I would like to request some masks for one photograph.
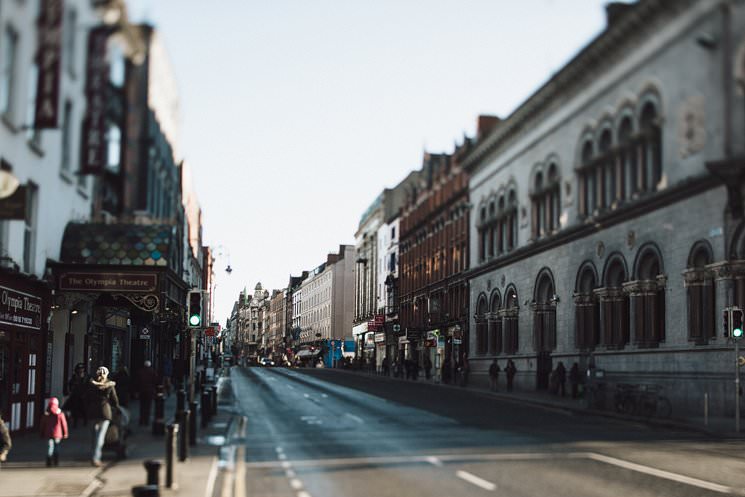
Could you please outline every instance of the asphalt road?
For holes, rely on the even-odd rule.
[[[248,418],[244,462],[236,472],[238,493],[250,497],[338,497],[481,496],[686,496],[745,495],[745,448],[741,441],[707,439],[703,435],[672,431],[600,417],[573,415],[558,409],[546,409],[498,399],[486,393],[321,369],[233,368],[232,380],[240,411]]]

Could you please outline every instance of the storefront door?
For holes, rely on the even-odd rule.
[[[38,368],[40,359],[38,339],[37,334],[22,332],[14,332],[10,348],[10,377],[9,385],[10,389],[8,414],[3,414],[8,417],[10,431],[26,430],[34,427],[37,416],[36,407],[39,403],[40,396]]]

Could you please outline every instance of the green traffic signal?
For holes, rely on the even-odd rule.
[[[743,329],[741,328],[735,328],[732,333],[734,338],[741,338],[743,335]]]
[[[193,314],[195,315],[191,315],[189,319],[189,324],[192,326],[199,326],[201,319],[199,315],[197,314]]]

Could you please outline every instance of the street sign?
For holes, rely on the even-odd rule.
[[[215,336],[215,328],[213,327],[209,327],[205,329],[205,336],[211,337]]]
[[[393,327],[393,331],[396,333],[400,332],[401,327],[400,326],[399,324],[394,324]]]
[[[151,338],[150,331],[149,332],[148,328],[144,328],[140,331],[139,335],[139,339],[144,339],[148,340]]]

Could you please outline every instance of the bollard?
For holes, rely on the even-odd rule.
[[[176,408],[179,412],[184,410],[186,406],[186,391],[182,388],[177,391],[177,406]]]
[[[207,392],[203,392],[201,396],[201,426],[203,429],[207,427],[210,419],[209,412],[210,411],[209,404],[209,397]]]
[[[197,402],[190,402],[190,412],[193,413],[189,418],[189,446],[196,446],[197,430]]]
[[[178,436],[178,432],[179,428],[178,424],[171,423],[167,426],[166,447],[166,459],[165,482],[165,486],[170,489],[175,487],[175,460],[177,448]]]
[[[161,466],[161,462],[156,460],[148,460],[143,463],[147,473],[147,477],[146,484],[149,485],[159,486],[159,471]]]
[[[218,398],[218,393],[217,395],[218,390],[217,385],[213,385],[211,391],[211,416],[217,416]]]
[[[183,410],[177,414],[179,421],[179,430],[181,434],[179,438],[179,461],[183,462],[188,459],[189,449],[189,434],[190,410]]]
[[[157,392],[155,399],[155,414],[152,427],[152,434],[158,436],[162,436],[165,432],[165,408],[164,404],[165,400],[165,395],[161,392]]]
[[[131,493],[133,497],[159,497],[159,490],[157,486],[153,485],[139,485],[132,487]]]

